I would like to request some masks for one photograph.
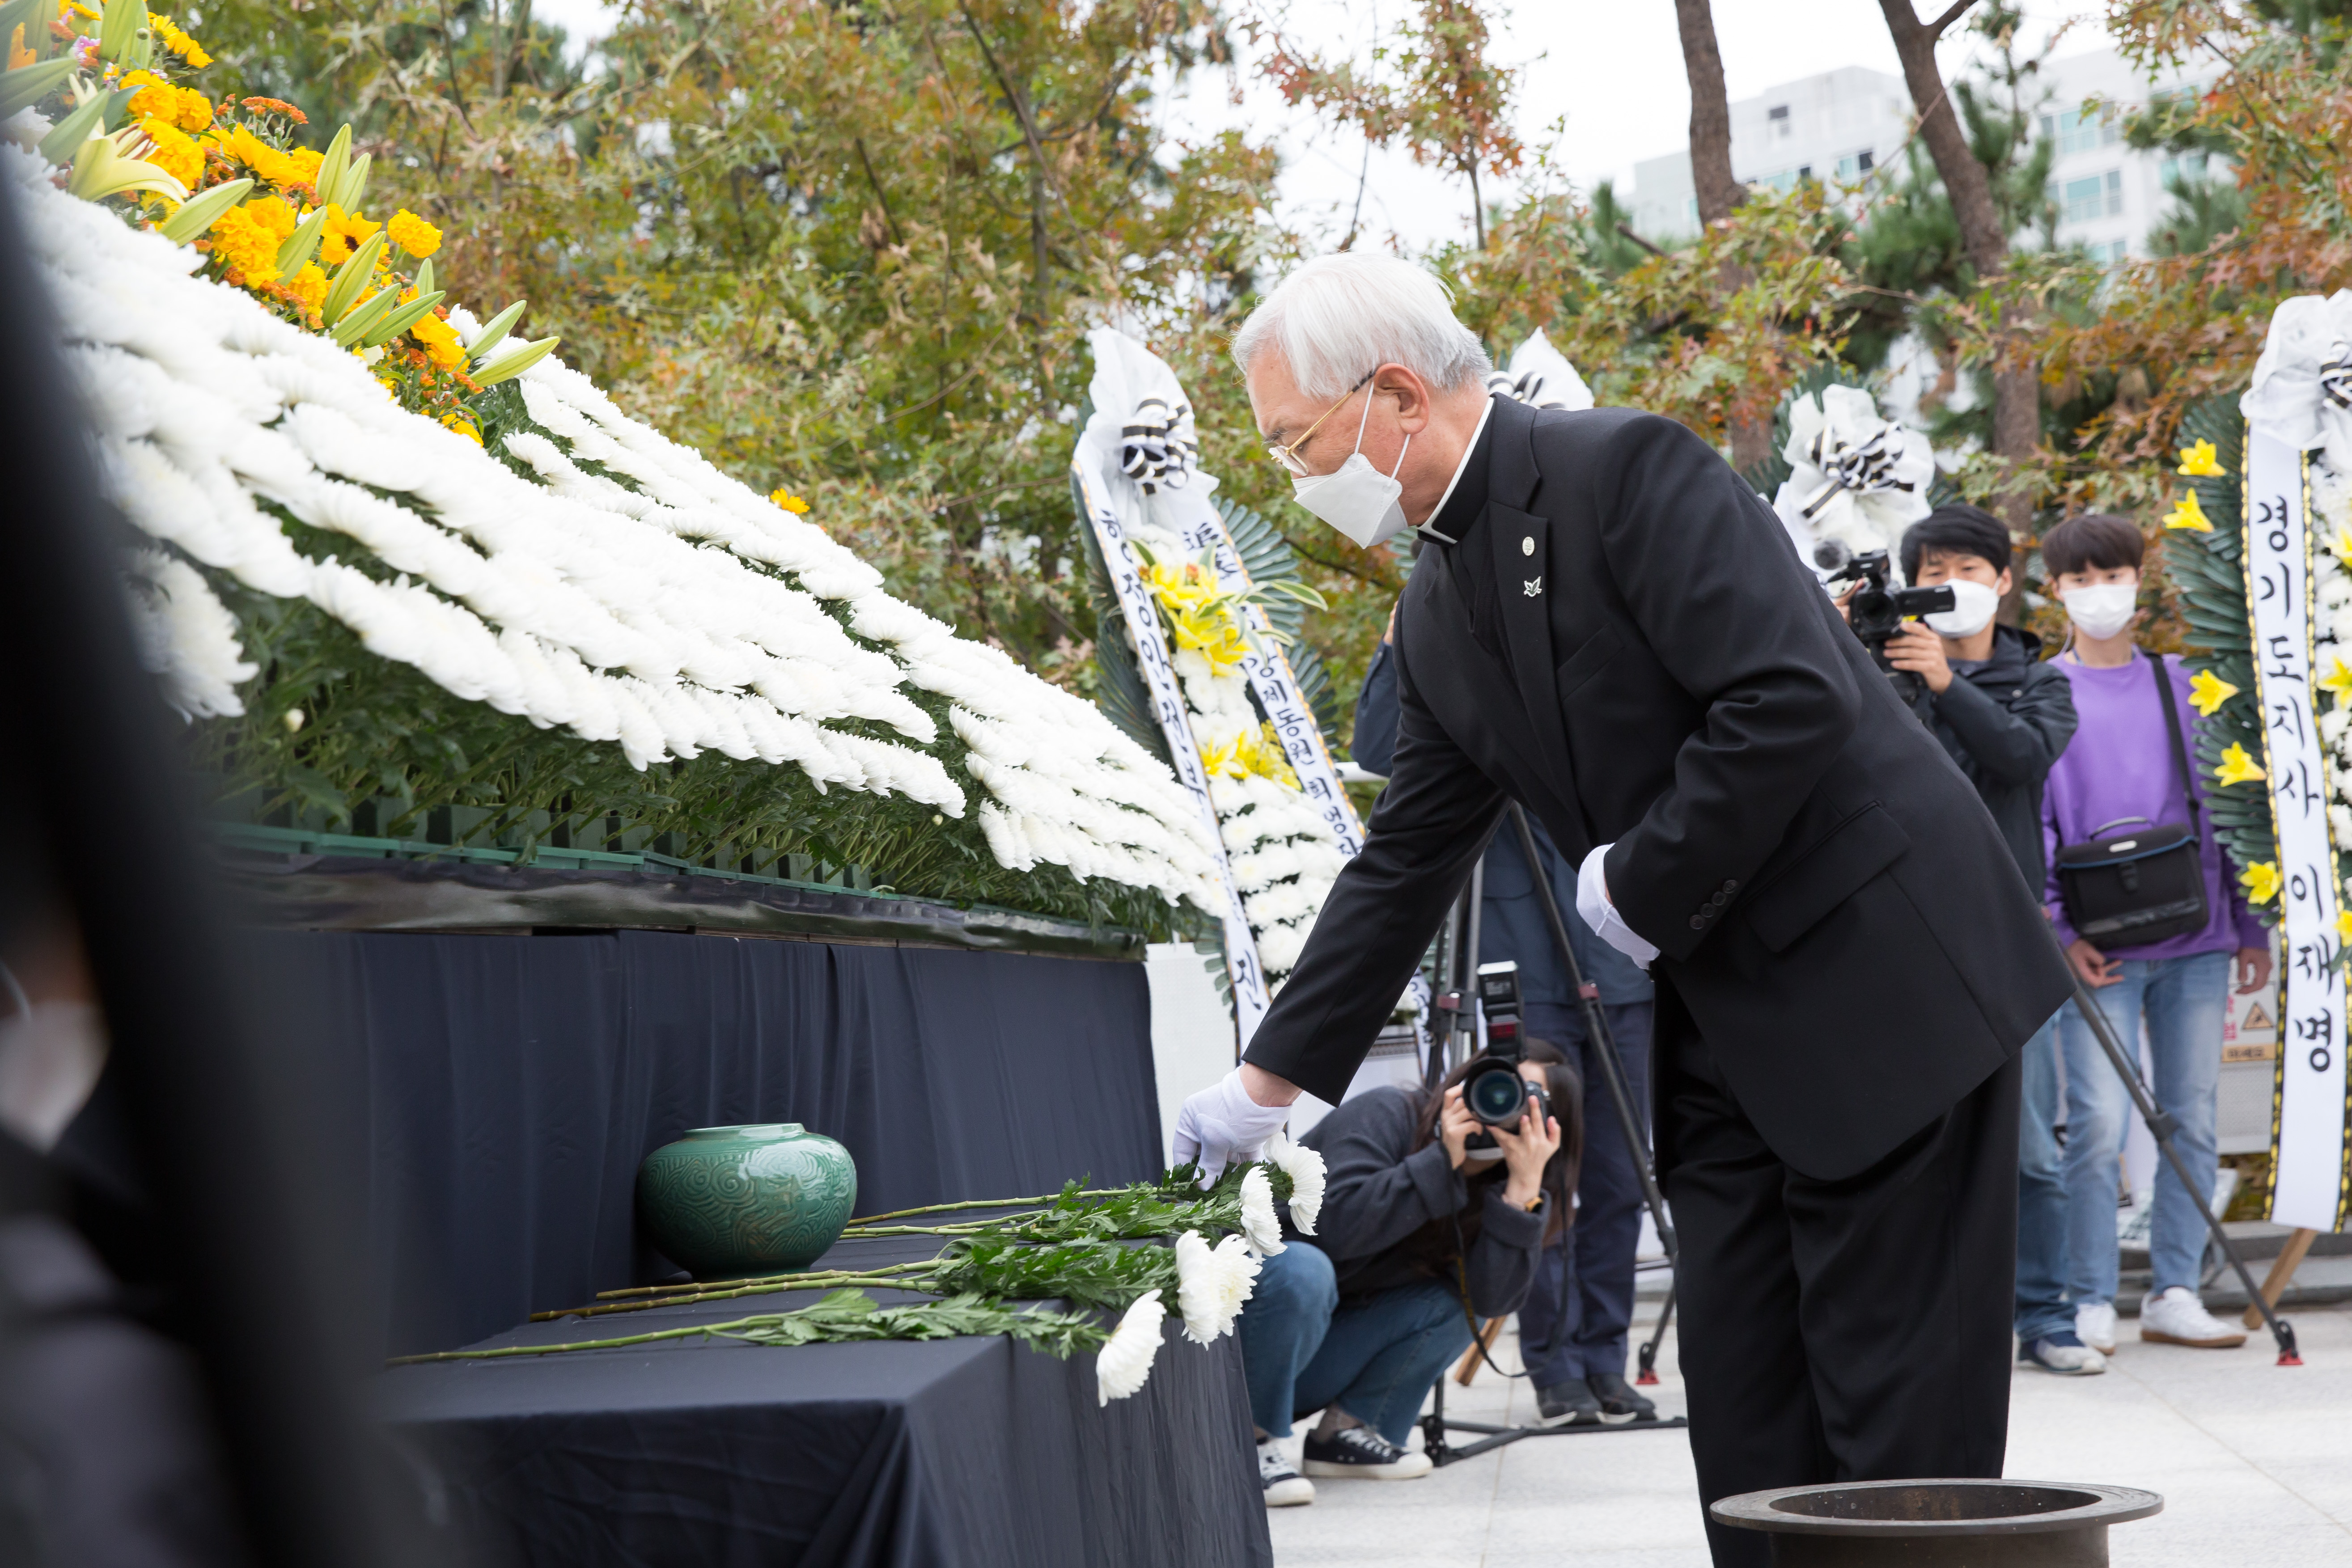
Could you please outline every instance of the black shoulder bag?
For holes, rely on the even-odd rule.
[[[2124,818],[2100,826],[2089,841],[2060,847],[2055,859],[2063,908],[2077,934],[2102,951],[2147,945],[2202,929],[2208,919],[2207,893],[2201,869],[2199,808],[2165,658],[2150,656],[2176,772],[2182,783],[2189,824],[2150,825],[2145,817]]]

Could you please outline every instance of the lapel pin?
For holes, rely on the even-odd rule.
[[[1522,545],[1523,555],[1531,556],[1535,552],[1536,545],[1532,536],[1524,536]]]
[[[1542,588],[1542,579],[1539,575],[1537,579],[1524,581],[1523,586],[1526,596],[1532,597],[1539,595]]]

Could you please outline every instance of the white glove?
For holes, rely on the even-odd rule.
[[[1230,1162],[1254,1160],[1266,1142],[1285,1125],[1292,1110],[1289,1105],[1263,1106],[1254,1101],[1241,1083],[1237,1068],[1213,1085],[1188,1098],[1178,1113],[1173,1138],[1174,1163],[1198,1163],[1203,1184],[1215,1181]]]
[[[1660,950],[1635,932],[1616,911],[1606,889],[1603,858],[1612,845],[1604,844],[1592,849],[1580,866],[1576,901],[1579,914],[1601,939],[1646,971]]]

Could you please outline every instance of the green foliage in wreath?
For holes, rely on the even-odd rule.
[[[2165,536],[2165,565],[2176,586],[2190,671],[2207,671],[2235,690],[2198,727],[2195,758],[2204,778],[2207,820],[2239,867],[2276,861],[2275,833],[2267,782],[2243,781],[2225,785],[2215,783],[2222,752],[2234,742],[2259,757],[2263,750],[2245,581],[2242,493],[2243,426],[2236,393],[2210,397],[2191,409],[2181,427],[2182,441],[2211,441],[2223,474],[2187,479],[2213,531],[2174,530]],[[2252,906],[2258,917],[2275,922],[2278,904]]]

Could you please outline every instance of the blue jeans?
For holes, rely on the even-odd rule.
[[[1435,1280],[1403,1286],[1341,1304],[1329,1258],[1312,1244],[1295,1241],[1266,1259],[1237,1325],[1254,1424],[1273,1436],[1289,1436],[1294,1417],[1334,1405],[1402,1447],[1427,1394],[1450,1362],[1471,1343],[1471,1331],[1460,1300],[1452,1289]]]
[[[2054,1126],[2059,1118],[2058,1052],[2060,1015],[2053,1015],[2022,1048],[2018,1230],[2014,1328],[2020,1342],[2026,1343],[2074,1327],[2074,1310],[2066,1297],[2069,1219],[2067,1195]]]
[[[1523,1010],[1528,1034],[1559,1046],[1583,1079],[1584,1152],[1579,1178],[1575,1220],[1565,1237],[1540,1255],[1529,1293],[1520,1307],[1520,1350],[1531,1383],[1539,1389],[1600,1373],[1624,1374],[1643,1195],[1635,1164],[1587,1033],[1581,1008],[1531,1002]],[[1633,1099],[1637,1126],[1647,1126],[1653,1002],[1604,1005],[1603,1015]],[[1561,1247],[1566,1247],[1568,1268],[1563,1291]]]
[[[2201,1210],[2210,1204],[2216,1168],[2216,1100],[2221,1040],[2232,955],[2225,951],[2160,960],[2123,962],[2123,979],[2093,993],[2127,1053],[2136,1051],[2142,1016],[2147,1019],[2155,1101],[2180,1123],[2173,1140],[2195,1183],[2196,1192],[2184,1191],[2167,1161],[2158,1160],[2151,1236],[2154,1293],[2177,1286],[2197,1290],[2208,1233]],[[2119,1267],[2116,1235],[2121,1152],[2133,1108],[2126,1089],[2072,1000],[2062,1012],[2068,1113],[2063,1173],[2068,1215],[2068,1295],[2077,1304],[2114,1300]]]

